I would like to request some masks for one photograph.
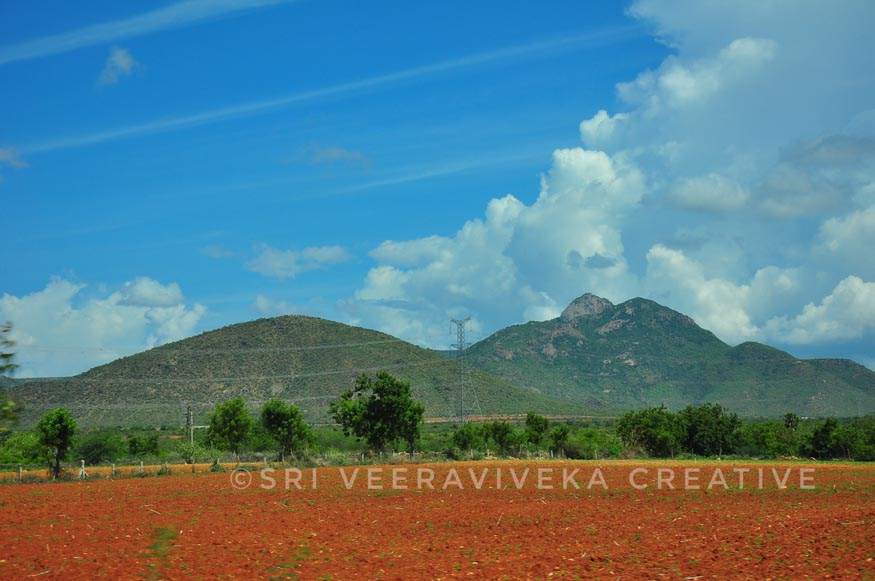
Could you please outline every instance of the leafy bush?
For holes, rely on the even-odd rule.
[[[870,415],[860,418],[856,418],[844,424],[840,424],[833,418],[826,419],[815,428],[808,438],[802,449],[805,454],[820,459],[851,459],[863,461],[875,460],[875,416]]]
[[[121,457],[124,452],[126,446],[119,436],[113,432],[105,431],[96,431],[90,433],[80,440],[76,448],[76,457],[85,461],[86,465],[96,465],[101,463],[114,461]]]
[[[466,423],[457,429],[452,436],[452,445],[463,453],[470,450],[483,448],[484,442],[484,431],[482,427],[471,423]]]
[[[628,451],[633,454],[640,450],[645,451],[650,457],[672,457],[682,450],[682,445],[686,436],[686,430],[675,414],[668,411],[664,406],[626,412],[617,422],[617,434],[622,440]]]
[[[177,446],[176,453],[183,459],[185,463],[190,464],[201,462],[209,458],[208,454],[208,450],[196,442],[195,443],[185,442],[180,442]]]
[[[798,454],[798,446],[795,428],[788,428],[785,421],[779,422],[773,421],[769,422],[760,422],[743,424],[738,430],[736,452],[744,456],[763,457],[794,456]]]
[[[565,456],[571,459],[600,459],[619,456],[622,450],[622,444],[612,432],[593,428],[585,427],[572,430],[568,436],[565,448]]]
[[[15,432],[8,435],[0,446],[0,464],[34,464],[42,462],[45,456],[37,435],[32,432]]]
[[[146,456],[157,456],[160,454],[159,443],[159,437],[157,432],[146,437],[131,436],[128,440],[127,444],[130,457],[139,458]]]

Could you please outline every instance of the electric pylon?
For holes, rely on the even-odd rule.
[[[460,425],[467,423],[469,416],[474,414],[478,415],[482,415],[476,392],[470,382],[466,382],[467,368],[465,361],[465,356],[468,345],[466,342],[466,331],[465,326],[470,321],[470,317],[463,319],[454,319],[450,321],[455,328],[457,339],[456,343],[452,345],[456,350],[456,356],[458,365],[459,397],[459,403],[458,408]]]

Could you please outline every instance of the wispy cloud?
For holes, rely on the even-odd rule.
[[[216,259],[224,259],[239,256],[239,253],[227,249],[220,244],[215,244],[204,246],[200,249],[201,254]]]
[[[12,148],[0,147],[0,170],[5,166],[9,166],[15,168],[20,168],[27,167],[28,164],[20,158],[18,150]],[[3,175],[0,173],[0,182],[3,182]]]
[[[372,181],[360,181],[346,186],[330,187],[297,177],[290,177],[241,181],[205,187],[197,190],[186,189],[185,196],[214,196],[231,192],[267,190],[294,184],[296,193],[291,194],[285,189],[281,189],[278,197],[261,194],[260,201],[285,204],[307,200],[327,198],[398,185],[430,180],[475,170],[486,167],[498,167],[506,165],[524,163],[545,159],[549,157],[545,152],[550,149],[551,143],[537,143],[524,151],[504,152],[490,155],[485,152],[474,152],[456,160],[395,167],[390,170],[383,170]],[[225,255],[226,250],[219,245],[218,248],[202,247],[200,253],[215,258],[225,258],[241,255],[235,251]],[[168,192],[168,199],[178,195],[176,192]]]
[[[461,161],[416,168],[408,168],[394,175],[381,179],[355,184],[320,194],[314,197],[328,197],[333,195],[344,194],[421,181],[462,173],[487,166],[498,166],[511,163],[519,163],[543,158],[544,154],[543,150],[536,152],[521,152],[503,155],[489,156],[479,156],[474,160],[468,159]]]
[[[90,46],[115,42],[164,30],[189,26],[238,12],[282,3],[288,0],[188,0],[125,19],[100,23],[73,31],[31,40],[18,44],[0,48],[0,65],[63,53]]]
[[[126,49],[119,47],[113,47],[99,78],[99,84],[104,85],[116,84],[120,78],[131,75],[138,64]]]
[[[370,170],[372,166],[372,160],[362,152],[335,146],[331,147],[325,147],[318,145],[311,145],[300,149],[293,157],[283,159],[284,163],[304,162],[310,165],[330,164],[340,162],[351,162],[360,166],[365,170]]]
[[[27,167],[28,164],[20,158],[18,150],[13,148],[0,147],[0,165],[4,164],[13,167],[20,168]]]
[[[355,81],[269,99],[209,110],[189,115],[138,124],[86,135],[67,137],[29,145],[22,148],[27,154],[82,147],[122,139],[180,130],[268,112],[284,107],[357,92],[378,89],[406,81],[515,60],[537,59],[584,48],[608,44],[636,34],[642,28],[637,25],[626,25],[533,43],[504,48],[367,78]]]

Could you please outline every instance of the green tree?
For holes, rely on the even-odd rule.
[[[833,418],[828,418],[815,428],[803,449],[806,454],[819,459],[832,459],[839,458],[863,461],[870,461],[875,460],[875,417],[871,415],[852,419],[841,424]]]
[[[285,462],[286,453],[299,453],[312,443],[313,437],[309,427],[304,421],[300,410],[294,405],[288,405],[278,399],[271,399],[263,405],[261,412],[261,423],[273,439],[279,444],[281,461]]]
[[[608,457],[618,457],[622,454],[623,446],[616,434],[608,430],[591,427],[580,427],[570,431],[565,448],[565,456],[570,459],[600,459]]]
[[[159,438],[157,432],[146,437],[131,436],[128,440],[127,445],[129,455],[133,457],[156,456],[160,455]]]
[[[178,444],[176,448],[177,454],[183,459],[186,464],[193,464],[207,458],[209,452],[204,447],[197,442],[192,443],[188,441],[183,441]]]
[[[507,455],[511,454],[516,446],[519,442],[519,438],[511,425],[506,422],[493,422],[484,425],[485,431],[495,444],[497,448],[498,454]]]
[[[782,423],[771,421],[764,422],[747,423],[741,426],[738,432],[737,451],[744,456],[761,457],[774,457],[784,455],[792,455],[793,451],[788,445],[786,434],[790,433]]]
[[[875,415],[869,415],[861,417],[854,418],[848,426],[849,429],[847,434],[848,448],[848,455],[858,461],[875,461]],[[838,438],[840,446],[846,446],[846,441],[845,434],[839,434]]]
[[[462,451],[475,449],[482,444],[483,438],[482,431],[480,427],[469,422],[459,427],[454,433],[452,439],[453,445]]]
[[[720,455],[732,452],[736,441],[737,431],[740,426],[740,421],[737,415],[729,412],[719,404],[709,403],[698,407],[688,406],[679,412],[678,417],[683,423],[686,433],[683,444],[685,450],[691,453],[706,456]]]
[[[424,413],[424,406],[413,399],[409,383],[397,379],[385,371],[378,371],[375,380],[363,373],[355,381],[354,388],[344,391],[338,398],[330,403],[329,411],[336,422],[341,425],[345,435],[351,434],[360,439],[365,439],[372,449],[382,451],[391,443],[400,440],[406,443],[411,454],[414,450],[414,445],[419,436]]]
[[[0,464],[33,464],[41,462],[45,456],[43,449],[36,434],[29,431],[15,432],[8,435],[2,442],[0,446]]]
[[[570,429],[567,424],[560,424],[553,428],[549,435],[551,443],[551,449],[556,453],[560,455],[565,455],[565,449],[569,437]]]
[[[655,457],[672,457],[681,450],[682,444],[685,436],[683,423],[678,419],[677,415],[670,412],[663,406],[645,409],[629,411],[619,418],[616,429],[618,435],[628,450],[642,449],[649,455]]]
[[[525,421],[525,438],[528,443],[538,446],[549,428],[549,419],[529,411]]]
[[[820,459],[827,459],[841,457],[842,452],[834,436],[838,428],[838,422],[833,418],[828,418],[814,429],[805,448],[807,455]]]
[[[18,366],[13,363],[14,353],[12,350],[14,343],[9,337],[12,329],[12,324],[8,322],[0,326],[0,375],[12,375]],[[0,433],[6,431],[6,424],[15,422],[18,417],[19,408],[13,400],[8,397],[4,389],[0,386]]]
[[[208,417],[208,423],[207,438],[212,444],[220,449],[233,452],[238,464],[240,454],[248,439],[252,430],[254,422],[247,409],[244,401],[240,398],[236,398],[217,405],[215,409]]]
[[[36,429],[40,444],[49,463],[49,469],[53,478],[59,478],[61,469],[61,463],[66,457],[72,445],[77,429],[76,422],[65,408],[57,408],[46,413],[37,424]]]
[[[839,457],[850,460],[855,459],[861,459],[860,451],[863,444],[863,433],[855,423],[849,423],[838,426],[832,435],[832,449],[835,457]]]
[[[800,420],[798,416],[795,413],[789,412],[783,416],[783,420],[785,428],[794,432],[798,427]]]
[[[255,418],[252,430],[248,439],[247,444],[250,451],[260,453],[277,451],[278,443],[271,435],[259,418]]]
[[[125,446],[123,441],[116,434],[106,431],[95,431],[82,438],[76,447],[77,457],[82,459],[89,465],[94,465],[118,459],[122,454]]]

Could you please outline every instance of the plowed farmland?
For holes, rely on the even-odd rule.
[[[728,463],[568,462],[517,461],[345,468],[241,473],[183,474],[160,477],[107,479],[49,484],[5,484],[0,487],[0,577],[52,579],[136,578],[157,579],[219,578],[224,579],[483,579],[875,579],[875,466],[844,464],[733,465]]]

